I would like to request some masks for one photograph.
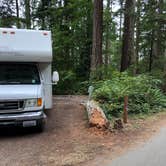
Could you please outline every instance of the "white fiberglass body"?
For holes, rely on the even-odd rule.
[[[0,62],[5,61],[24,62],[51,62],[52,60],[52,53],[51,36],[51,32],[49,31],[43,31],[15,29],[4,28],[0,28]]]
[[[24,99],[41,98],[42,96],[42,91],[41,87],[43,86],[39,85],[0,85],[0,100],[12,100],[19,99],[19,100]]]

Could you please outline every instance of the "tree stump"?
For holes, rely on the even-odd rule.
[[[114,125],[114,129],[119,130],[123,129],[123,123],[121,119],[117,119],[116,121],[115,119]]]
[[[90,101],[88,101],[86,105],[87,110],[88,114],[89,124],[91,127],[95,127],[99,128],[106,129],[108,128],[110,124],[103,111],[99,106],[98,103],[92,100]]]

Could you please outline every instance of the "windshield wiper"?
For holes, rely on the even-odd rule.
[[[5,84],[7,82],[5,81],[0,81],[0,84]]]
[[[12,81],[14,82],[6,82],[9,84],[21,84],[21,82],[16,82]]]
[[[12,82],[8,81],[0,81],[0,84],[21,84],[21,82],[11,81]]]

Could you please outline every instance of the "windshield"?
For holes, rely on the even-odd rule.
[[[40,84],[40,80],[38,70],[36,65],[34,64],[0,64],[0,84]]]

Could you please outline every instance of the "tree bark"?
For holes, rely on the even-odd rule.
[[[137,0],[137,9],[136,24],[136,72],[138,72],[139,68],[138,70],[139,56],[139,52],[140,46],[139,48],[140,38],[141,31],[140,28],[140,23],[141,9],[141,0]]]
[[[110,25],[109,27],[110,23],[109,19],[107,20],[108,22],[106,24],[106,33],[105,46],[106,44],[105,49],[105,66],[107,67],[110,62],[108,61],[110,60],[109,53],[110,43],[111,45],[109,36],[110,32],[110,29],[109,31]],[[109,17],[112,17],[112,11],[110,11],[110,8],[111,0],[107,0],[107,6],[106,11],[107,9],[107,15],[108,13]]]
[[[45,16],[43,15],[41,19],[41,29],[44,30],[46,26],[45,25]],[[42,7],[41,7],[44,12],[45,9],[45,5],[44,0],[41,0],[41,3]]]
[[[164,7],[164,0],[159,0],[158,5],[158,11],[157,16],[158,14],[158,18],[157,25],[158,23],[158,28],[156,32],[156,58],[157,62],[156,66],[159,67],[160,67],[160,68],[163,72],[164,67],[164,63],[162,63],[162,62],[164,58],[164,54],[165,40],[163,40],[163,34],[165,33],[164,30],[165,29],[164,26],[165,24],[162,18],[161,19],[161,15],[163,15]]]
[[[133,65],[133,69],[135,69],[135,57],[134,40],[134,25],[135,21],[134,17],[135,11],[135,0],[126,0],[125,6],[125,10],[124,27],[123,39],[122,48],[121,66],[121,70],[120,71],[122,72],[128,69],[130,65]]]
[[[89,124],[90,126],[104,129],[108,128],[110,123],[109,122],[105,115],[103,111],[98,105],[95,101],[88,101],[88,103],[86,105],[87,112],[88,114]]]
[[[17,23],[16,21],[17,25],[17,28],[20,28],[20,24],[19,11],[19,7],[18,0],[16,0],[16,11]]]
[[[154,33],[152,30],[151,35],[151,44],[150,48],[149,61],[149,72],[153,71],[152,70],[153,60],[154,54],[153,56],[153,52],[154,48],[153,50],[154,46]]]
[[[120,23],[119,34],[119,39],[121,42],[122,38],[122,25],[123,11],[123,4],[124,0],[120,0],[120,21],[119,25]]]
[[[65,24],[63,26],[64,33],[65,33],[67,37],[70,33],[70,29],[69,24],[71,20],[70,19],[70,15],[69,11],[70,12],[68,8],[68,4],[69,5],[71,0],[64,0],[64,8],[66,8],[67,12],[65,10],[64,15],[64,16],[63,20]],[[64,53],[65,59],[69,59],[68,60],[64,66],[65,69],[68,70],[69,70],[72,65],[71,54],[70,55],[71,49],[69,46],[70,45],[65,44],[64,48],[63,52],[64,50]]]
[[[25,11],[26,21],[26,25],[27,29],[31,29],[31,20],[30,7],[30,0],[25,0]]]
[[[91,65],[91,72],[95,71],[97,68],[98,67],[102,65],[103,64],[102,51],[102,40],[103,24],[103,0],[94,0],[94,4],[93,21],[93,44],[92,48]]]

